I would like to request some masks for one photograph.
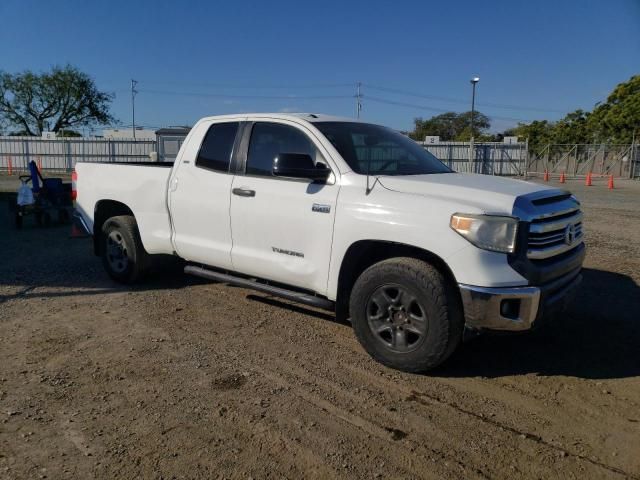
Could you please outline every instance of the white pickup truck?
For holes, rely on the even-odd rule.
[[[414,372],[430,370],[445,361],[460,343],[464,330],[529,331],[565,306],[581,279],[580,272],[585,252],[580,204],[570,193],[528,182],[483,175],[455,173],[412,140],[388,128],[348,119],[312,114],[242,114],[203,118],[193,127],[172,165],[159,163],[133,164],[78,163],[74,174],[75,222],[93,237],[95,251],[111,278],[127,284],[141,279],[156,254],[172,254],[185,260],[187,273],[250,288],[316,307],[334,310],[340,318],[350,318],[358,340],[372,357],[391,367]]]

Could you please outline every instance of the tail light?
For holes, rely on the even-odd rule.
[[[71,176],[72,184],[71,197],[72,201],[76,201],[77,197],[77,173],[74,169]]]

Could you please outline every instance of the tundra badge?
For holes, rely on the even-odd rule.
[[[320,204],[314,203],[312,207],[312,211],[314,212],[325,213],[330,213],[331,207],[330,205]]]

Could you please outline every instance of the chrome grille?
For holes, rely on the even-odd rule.
[[[559,204],[557,209],[553,209],[553,205],[545,212],[533,218],[529,226],[527,257],[533,260],[546,259],[566,252],[578,246],[583,240],[582,212],[576,204],[568,206],[563,201],[564,205]]]

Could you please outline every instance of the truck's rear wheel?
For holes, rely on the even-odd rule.
[[[423,372],[437,367],[451,355],[460,342],[464,323],[462,311],[454,291],[448,287],[445,277],[430,264],[413,258],[393,258],[373,265],[360,275],[353,288],[350,300],[350,312],[354,329],[358,340],[373,358],[390,367],[409,372]]]
[[[147,261],[147,255],[142,244],[136,222],[134,217],[124,215],[109,218],[102,227],[101,250],[101,255],[104,267],[111,278],[121,283],[131,284],[141,279],[145,273]]]

